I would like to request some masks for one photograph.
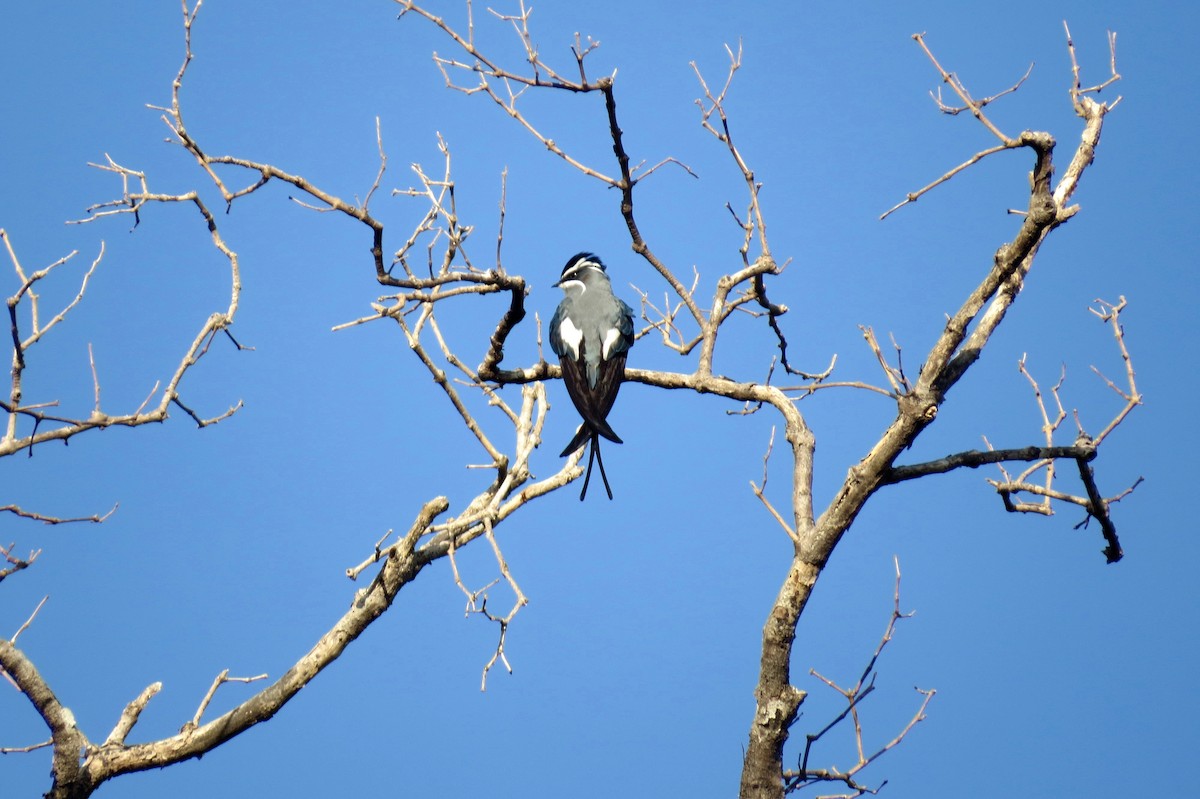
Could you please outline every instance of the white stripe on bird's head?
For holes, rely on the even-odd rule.
[[[586,270],[593,270],[601,274],[605,274],[605,267],[599,258],[589,253],[580,253],[570,259],[564,268],[561,276],[560,283],[564,280],[576,277],[581,274]]]

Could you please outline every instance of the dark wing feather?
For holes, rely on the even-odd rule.
[[[562,455],[564,456],[586,443],[592,431],[616,443],[624,443],[607,422],[606,417],[613,405],[623,377],[626,357],[623,353],[599,364],[596,388],[589,387],[586,364],[583,356],[579,360],[561,359],[564,382],[571,400],[585,422]]]
[[[596,411],[601,419],[606,419],[614,404],[624,377],[624,371],[627,358],[627,351],[621,351],[611,356],[608,360],[600,362],[596,386],[592,389],[592,393]],[[612,436],[606,435],[601,429],[597,428],[597,432],[618,443],[623,443]]]
[[[610,354],[610,358],[627,352],[635,342],[635,337],[633,321],[633,309],[620,298],[616,298],[621,310],[619,329],[621,335]]]
[[[566,300],[557,307],[551,320],[549,328],[549,337],[552,350],[561,359],[567,354],[567,348],[561,337],[560,331],[560,327],[562,320],[566,314]]]

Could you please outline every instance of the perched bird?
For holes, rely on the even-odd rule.
[[[615,443],[623,443],[606,420],[622,383],[628,350],[634,342],[632,309],[614,294],[605,266],[597,256],[582,251],[568,260],[556,285],[563,289],[565,296],[553,315],[550,325],[550,344],[561,363],[564,384],[583,422],[559,457],[568,456],[590,441],[592,445],[580,500],[585,499],[594,460],[599,463],[601,475],[610,500],[613,496],[600,455],[599,440],[601,436]]]

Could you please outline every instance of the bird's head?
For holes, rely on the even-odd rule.
[[[607,282],[606,268],[598,256],[587,252],[580,252],[570,258],[564,267],[559,280],[554,285],[561,288],[568,294],[575,294],[582,293],[594,281],[601,280]]]

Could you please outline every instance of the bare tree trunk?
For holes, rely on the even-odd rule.
[[[741,780],[740,795],[746,799],[769,799],[783,796],[783,747],[806,694],[790,684],[790,665],[797,624],[819,575],[820,569],[795,556],[769,615],[764,630],[759,682],[755,690],[756,710],[749,737]]]

